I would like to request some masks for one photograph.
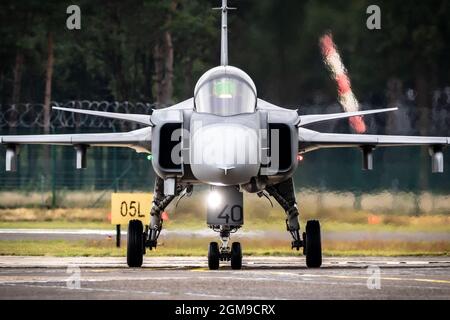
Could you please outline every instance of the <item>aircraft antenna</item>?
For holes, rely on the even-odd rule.
[[[222,6],[218,8],[212,8],[215,10],[221,10],[222,14],[221,23],[221,65],[225,66],[228,65],[228,39],[227,14],[228,10],[233,10],[237,8],[232,8],[227,6],[227,0],[222,0]]]

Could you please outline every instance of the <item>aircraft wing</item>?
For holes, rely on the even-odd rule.
[[[126,147],[131,148],[138,152],[151,153],[152,132],[154,124],[151,118],[155,118],[156,123],[172,122],[176,122],[180,120],[180,111],[193,108],[193,99],[191,98],[167,108],[153,111],[149,114],[138,114],[116,113],[100,111],[68,108],[57,107],[53,107],[53,109],[70,112],[121,120],[138,123],[145,126],[144,128],[127,132],[105,133],[70,134],[16,135],[0,136],[0,145],[6,145],[6,171],[15,171],[17,156],[20,150],[20,145],[30,144],[47,145],[51,145],[74,146],[76,150],[77,168],[85,168],[86,164],[86,150],[90,147]]]
[[[323,133],[303,128],[298,128],[299,148],[299,152],[303,153],[317,149],[324,148],[349,147],[360,147],[363,152],[363,169],[371,170],[373,165],[373,157],[372,152],[374,148],[378,147],[401,146],[418,146],[422,145],[429,146],[429,152],[432,159],[432,172],[443,172],[444,160],[443,149],[450,144],[450,137],[407,136],[383,135],[347,134],[327,133]]]
[[[16,171],[16,166],[17,156],[20,149],[20,145],[29,144],[74,146],[76,150],[76,166],[78,169],[86,167],[86,149],[89,147],[126,147],[134,149],[138,152],[150,152],[151,146],[152,127],[148,127],[128,132],[108,133],[66,134],[36,135],[16,135],[0,136],[0,145],[6,145],[6,171]]]
[[[450,144],[450,137],[438,137],[416,136],[385,135],[353,134],[323,133],[303,128],[303,126],[308,124],[339,119],[393,111],[397,110],[397,108],[388,108],[386,109],[379,109],[363,111],[338,113],[332,114],[306,115],[299,116],[297,125],[299,142],[300,146],[309,146],[314,149],[320,148],[343,147],[357,147],[370,146],[374,147],[383,146],[425,145],[442,146],[446,146]]]
[[[76,134],[59,134],[37,135],[16,135],[0,136],[0,144],[7,145],[38,144],[51,145],[80,145],[93,146],[116,147],[130,147],[136,149],[146,149],[150,146],[151,140],[151,127],[145,128],[128,132],[110,133],[98,133]]]
[[[109,118],[128,121],[146,125],[152,126],[151,117],[150,115],[140,114],[131,114],[121,113],[109,112],[90,110],[79,109],[59,107],[53,107],[52,109],[64,111],[69,112],[84,114],[96,116]]]
[[[299,144],[307,144],[314,145],[320,148],[341,147],[355,147],[370,146],[377,147],[415,145],[440,145],[445,146],[450,144],[450,137],[438,137],[416,136],[377,135],[355,134],[346,134],[324,133],[319,132],[302,128],[299,128]]]

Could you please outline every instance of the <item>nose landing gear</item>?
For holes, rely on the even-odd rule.
[[[230,249],[228,245],[230,238],[230,232],[236,232],[238,228],[232,228],[231,230],[226,226],[220,226],[218,230],[213,227],[212,226],[213,230],[220,232],[221,245],[219,246],[217,242],[212,242],[209,244],[208,257],[208,266],[210,270],[215,270],[219,269],[220,261],[231,261],[231,268],[234,270],[240,270],[242,267],[242,248],[240,242],[233,242]]]
[[[212,242],[209,244],[208,257],[208,266],[210,270],[215,270],[219,269],[220,258],[220,254],[219,247],[217,242]]]
[[[236,232],[243,224],[243,197],[238,187],[232,186],[228,187],[212,187],[211,192],[212,196],[208,202],[207,215],[207,223],[209,227],[220,234],[220,245],[216,242],[211,242],[209,246],[208,255],[208,266],[210,270],[217,270],[221,261],[230,261],[232,270],[238,270],[242,268],[242,248],[240,242],[233,242],[230,249],[229,243],[230,241],[230,234]]]
[[[242,251],[241,244],[238,242],[234,242],[232,243],[231,252],[231,268],[234,270],[238,270],[242,268]]]

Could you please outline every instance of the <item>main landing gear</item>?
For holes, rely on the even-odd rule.
[[[306,265],[310,268],[317,268],[321,266],[322,262],[321,235],[319,221],[315,220],[307,221],[305,231],[300,239],[300,227],[298,218],[299,214],[296,202],[293,181],[291,178],[276,185],[270,185],[266,187],[266,191],[279,203],[286,213],[286,224],[287,230],[291,235],[293,239],[291,243],[291,248],[298,250],[303,246],[303,254],[306,255]]]
[[[315,220],[309,220],[306,225],[306,232],[303,233],[303,242],[304,244],[303,249],[306,256],[306,263],[307,267],[312,268],[318,268],[321,266],[322,262],[321,236],[320,231],[320,225],[319,221]]]
[[[141,267],[143,262],[143,256],[146,252],[146,248],[153,249],[157,247],[157,242],[162,229],[163,221],[161,216],[165,209],[178,194],[183,190],[183,186],[177,186],[176,195],[164,195],[164,180],[158,177],[157,176],[155,183],[152,207],[151,212],[150,225],[146,226],[144,231],[142,222],[139,220],[130,220],[128,228],[127,259],[127,263],[129,267]]]
[[[238,242],[233,242],[230,247],[230,234],[236,232],[244,223],[243,206],[243,197],[237,185],[228,187],[212,187],[207,208],[207,225],[212,229],[220,234],[220,245],[216,242],[210,242],[208,250],[208,267],[212,270],[218,270],[221,261],[230,261],[232,270],[238,270],[242,268],[242,245]],[[303,253],[306,257],[306,265],[310,268],[317,268],[321,266],[322,262],[321,234],[319,220],[309,220],[304,231],[300,237],[300,226],[298,218],[299,214],[296,202],[292,178],[278,184],[267,186],[265,190],[282,206],[286,213],[286,228],[292,237],[291,248],[298,250],[303,247]],[[128,229],[127,262],[129,267],[141,267],[146,248],[151,250],[157,246],[157,241],[162,229],[163,220],[161,216],[165,209],[177,195],[190,194],[193,186],[177,186],[175,195],[164,195],[164,181],[158,177],[155,182],[154,198],[151,213],[151,220],[149,226],[144,227],[140,220],[130,220]]]
[[[127,240],[127,263],[129,267],[141,267],[143,260],[143,256],[145,248],[144,245],[144,240],[143,225],[140,220],[133,220],[129,222]]]

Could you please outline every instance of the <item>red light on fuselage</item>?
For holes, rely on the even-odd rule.
[[[168,221],[169,219],[169,214],[165,211],[163,211],[161,215],[161,219],[164,221]]]
[[[299,162],[303,160],[303,156],[301,155],[297,155],[297,161]]]

